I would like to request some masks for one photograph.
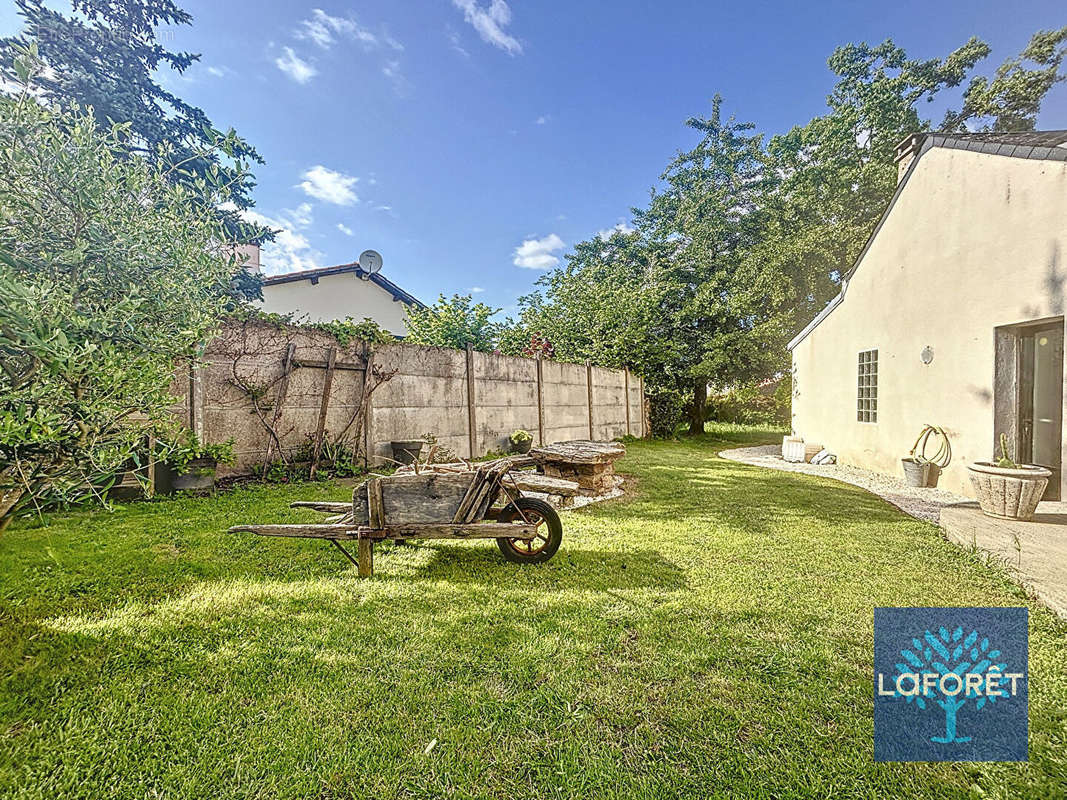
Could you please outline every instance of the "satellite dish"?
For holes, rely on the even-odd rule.
[[[360,254],[358,261],[359,266],[368,276],[376,273],[380,271],[382,266],[382,256],[377,252],[373,250],[367,250]]]

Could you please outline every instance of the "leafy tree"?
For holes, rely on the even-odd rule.
[[[908,134],[930,129],[917,108],[947,88],[959,86],[976,63],[990,52],[986,44],[973,38],[943,59],[913,60],[890,39],[878,45],[852,44],[837,48],[827,62],[838,79],[827,100],[829,112],[770,140],[768,150],[769,168],[782,177],[780,185],[765,200],[770,219],[754,256],[774,278],[789,289],[779,299],[792,308],[794,331],[814,315],[837,290],[839,279],[850,269],[890,199],[896,186],[895,146]]]
[[[541,278],[543,290],[521,299],[519,327],[528,333],[540,332],[554,344],[557,359],[577,361],[588,359],[606,366],[629,366],[644,375],[648,385],[669,395],[683,390],[690,399],[690,427],[693,432],[703,431],[703,406],[708,382],[727,383],[772,370],[782,356],[767,346],[766,335],[777,328],[766,308],[745,253],[758,239],[764,221],[757,202],[775,180],[764,168],[761,136],[750,133],[752,126],[721,118],[721,98],[714,98],[711,117],[690,119],[687,124],[702,135],[696,147],[675,157],[663,175],[664,187],[653,192],[648,209],[635,210],[636,230],[578,243],[567,257],[567,265]]]
[[[498,311],[483,303],[474,303],[471,295],[455,295],[449,300],[442,294],[432,306],[420,309],[409,308],[407,319],[408,335],[406,339],[408,343],[463,349],[470,345],[476,350],[490,352],[495,349],[501,326],[491,320]]]
[[[217,130],[205,113],[159,85],[156,75],[166,67],[181,75],[201,57],[197,54],[167,51],[155,37],[159,25],[190,25],[192,17],[170,0],[73,0],[71,17],[47,7],[42,0],[15,0],[25,25],[21,33],[0,41],[0,76],[15,85],[24,81],[13,67],[14,60],[32,52],[43,68],[34,76],[32,90],[39,100],[54,108],[78,105],[89,109],[99,130],[108,131],[114,122],[126,125],[125,149],[161,165],[169,177],[191,189],[190,200],[220,217],[230,242],[258,242],[272,237],[274,232],[242,221],[239,211],[252,205],[250,193],[255,183],[248,165],[263,162],[254,148],[234,132]],[[240,269],[228,291],[239,297],[262,298],[260,279]]]
[[[127,152],[129,123],[102,130],[96,119],[79,110],[54,111],[26,96],[0,98],[0,528],[17,514],[49,505],[97,498],[136,450],[146,433],[167,422],[168,391],[178,360],[195,356],[226,306],[225,288],[235,267],[220,220],[192,198],[193,190],[175,180],[159,162]]]
[[[827,100],[828,112],[765,142],[752,126],[721,119],[721,100],[715,99],[711,116],[686,122],[703,137],[696,147],[672,160],[644,210],[635,210],[636,232],[578,243],[565,266],[543,277],[537,291],[520,299],[521,313],[501,337],[504,350],[519,353],[533,334],[545,336],[561,360],[592,360],[610,366],[628,365],[644,374],[650,389],[689,394],[690,431],[702,430],[702,407],[708,383],[730,389],[779,372],[787,361],[784,343],[827,303],[856,259],[896,189],[895,147],[906,135],[932,128],[919,109],[944,91],[961,86],[990,48],[974,37],[942,59],[913,59],[890,39],[877,45],[851,44],[836,49],[827,63],[838,78]],[[1019,59],[1008,60],[992,83],[972,80],[964,109],[953,118],[960,126],[988,116],[999,129],[1026,129],[1058,76],[1067,32],[1039,32]],[[1020,59],[1036,62],[1037,69],[1023,68]]]
[[[988,131],[1025,131],[1034,129],[1041,102],[1054,85],[1067,79],[1060,69],[1067,51],[1067,26],[1054,31],[1037,31],[1020,55],[1007,60],[997,69],[992,80],[982,76],[974,77],[965,91],[962,108],[948,113],[941,124],[944,130],[967,130],[976,127]],[[1035,66],[1028,68],[1023,62],[1032,62]]]

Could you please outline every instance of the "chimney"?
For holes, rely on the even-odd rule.
[[[902,181],[906,173],[912,162],[917,155],[921,146],[924,136],[922,133],[915,133],[909,135],[896,146],[896,154],[895,158],[898,172],[897,179],[898,184]]]
[[[256,244],[239,244],[234,246],[234,251],[238,260],[246,270],[254,274],[261,274],[260,253],[260,245]]]

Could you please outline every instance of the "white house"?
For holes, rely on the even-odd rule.
[[[971,495],[966,465],[993,457],[1003,433],[1015,461],[1044,465],[1054,472],[1045,499],[1067,496],[1067,481],[1061,468],[1067,452],[1063,423],[1067,399],[1064,382],[1064,321],[1067,310],[1067,130],[1014,133],[936,133],[911,136],[898,147],[899,184],[891,203],[834,300],[791,341],[794,377],[793,426],[796,433],[837,453],[842,462],[900,475],[900,462],[926,423],[945,427],[955,456],[942,478],[942,487]]]
[[[402,337],[407,334],[406,317],[409,308],[425,308],[424,304],[379,273],[371,274],[362,270],[357,262],[266,277],[264,278],[262,310],[272,313],[292,313],[315,322],[342,320],[349,317],[358,322],[367,317],[395,336]],[[240,250],[247,259],[245,267],[255,272],[260,272],[258,247],[246,246]]]

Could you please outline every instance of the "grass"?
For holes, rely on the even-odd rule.
[[[513,798],[1062,797],[1067,787],[1067,624],[1035,605],[999,571],[945,541],[935,527],[912,520],[863,490],[806,476],[766,471],[721,460],[715,452],[733,442],[767,440],[767,433],[718,426],[706,437],[675,443],[633,443],[621,468],[637,481],[630,496],[565,516],[565,542],[555,560],[540,568],[505,563],[491,543],[446,543],[379,549],[376,578],[366,582],[326,543],[226,535],[233,522],[308,519],[284,507],[292,498],[340,498],[346,490],[328,484],[246,489],[208,499],[180,499],[52,518],[45,525],[16,525],[0,539],[0,798],[505,797]],[[879,605],[973,605],[1030,605],[1030,763],[1026,764],[875,764],[872,759],[872,607]]]

